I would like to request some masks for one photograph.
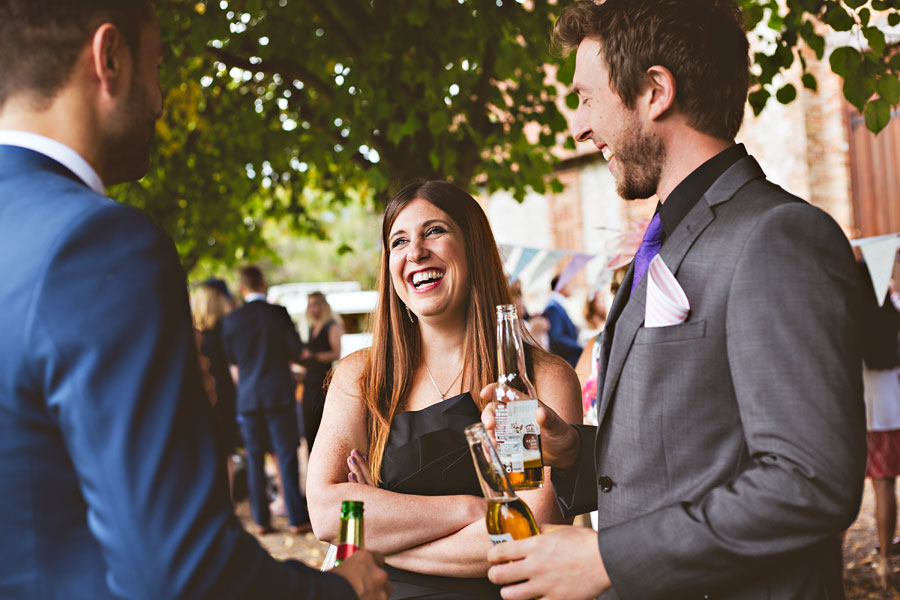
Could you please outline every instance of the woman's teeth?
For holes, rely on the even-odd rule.
[[[612,150],[607,146],[604,146],[601,151],[603,157],[607,162],[610,161],[614,154]]]
[[[432,270],[430,271],[424,271],[413,274],[412,278],[412,282],[415,287],[420,287],[421,285],[428,284],[438,281],[443,278],[443,273],[436,270]]]

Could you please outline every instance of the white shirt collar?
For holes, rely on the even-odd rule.
[[[249,293],[244,296],[245,303],[248,303],[254,301],[262,300],[266,300],[266,295],[262,293]]]
[[[555,301],[559,304],[564,306],[566,303],[566,297],[558,291],[551,291],[549,299],[551,301]]]
[[[35,133],[13,130],[0,130],[0,144],[25,148],[42,154],[60,163],[76,175],[93,190],[102,195],[106,195],[105,187],[100,177],[90,164],[76,152],[67,146],[55,140]]]

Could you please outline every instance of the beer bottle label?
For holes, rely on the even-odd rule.
[[[511,534],[507,533],[500,534],[489,534],[489,537],[493,545],[495,545],[506,542],[510,542],[514,540]]]
[[[541,461],[541,452],[538,440],[540,430],[536,420],[535,412],[538,406],[537,400],[524,400],[520,401],[497,403],[495,411],[497,425],[496,429],[497,449],[501,459],[508,472],[521,473],[525,471],[524,462]]]
[[[361,548],[353,544],[349,543],[341,543],[337,548],[336,560],[341,561],[345,560],[358,550]]]

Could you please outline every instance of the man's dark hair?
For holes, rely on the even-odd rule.
[[[152,18],[151,0],[0,0],[0,53],[3,63],[0,73],[0,107],[4,106],[9,98],[20,93],[29,93],[31,101],[39,105],[52,99],[68,81],[78,57],[99,26],[108,22],[113,24],[120,30],[133,56],[138,56],[142,26]]]
[[[655,64],[667,68],[674,76],[676,83],[676,102],[688,118],[689,125],[699,131],[729,141],[737,134],[743,117],[749,84],[749,44],[743,28],[741,14],[733,0],[607,0],[601,4],[588,0],[577,0],[562,12],[553,29],[553,45],[563,52],[571,52],[586,38],[599,40],[609,72],[610,85],[628,109],[633,109],[638,95],[648,82],[646,70]]]
[[[239,282],[242,287],[255,292],[262,292],[264,285],[264,279],[263,274],[260,268],[254,265],[247,265],[249,266],[242,267],[239,272]]]

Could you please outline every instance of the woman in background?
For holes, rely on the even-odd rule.
[[[237,444],[236,393],[222,345],[221,328],[222,318],[231,310],[232,304],[227,294],[227,288],[222,280],[208,280],[196,288],[191,297],[191,306],[195,326],[203,336],[199,352],[209,360],[209,370],[215,381],[215,400],[212,406],[213,414],[213,430],[220,459],[225,465],[228,478],[229,492],[233,492],[233,466],[231,458]]]
[[[306,369],[303,379],[303,394],[302,398],[304,429],[309,451],[312,451],[313,445],[322,417],[325,400],[325,382],[334,362],[340,358],[343,327],[339,319],[334,314],[324,294],[320,292],[309,293],[306,314],[310,324],[307,345],[301,362]]]

